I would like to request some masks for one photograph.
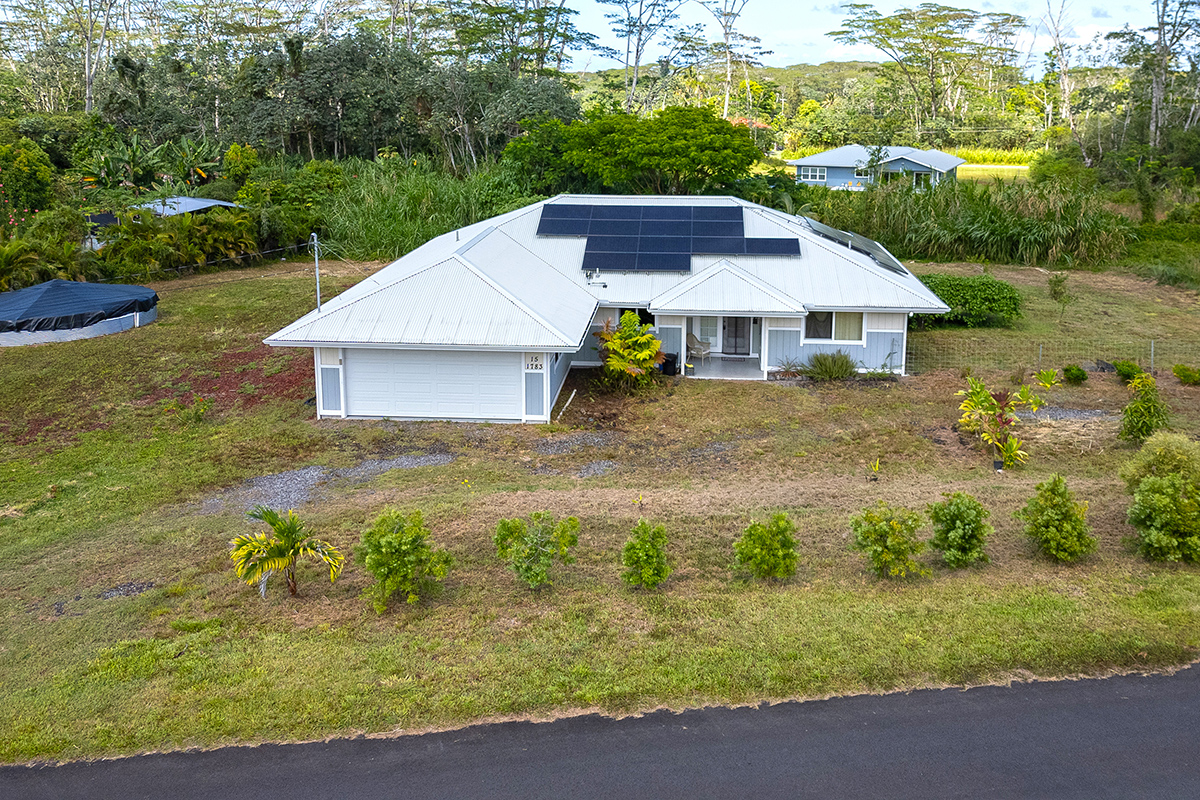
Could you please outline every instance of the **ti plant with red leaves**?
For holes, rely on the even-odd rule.
[[[1012,433],[1020,421],[1017,411],[1024,408],[1036,413],[1043,401],[1024,384],[1015,392],[1004,390],[993,392],[989,391],[983,381],[968,376],[968,388],[955,394],[964,398],[959,407],[962,414],[959,420],[960,429],[979,435],[983,441],[994,447],[998,461],[1002,461],[1005,469],[1024,462],[1028,455],[1022,448],[1023,442]]]

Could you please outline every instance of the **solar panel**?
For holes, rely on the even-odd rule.
[[[641,221],[633,220],[594,219],[590,221],[589,235],[596,235],[607,236],[611,235],[630,236],[640,236]]]
[[[857,234],[844,232],[818,222],[810,218],[801,217],[815,233],[849,247],[870,257],[880,266],[897,274],[904,275],[909,274],[902,264],[897,260],[881,245],[875,241]]]
[[[638,251],[644,253],[681,253],[690,255],[694,251],[691,237],[658,237],[642,236],[639,240]]]
[[[543,217],[539,223],[537,234],[544,236],[586,236],[589,231],[590,220],[580,218],[547,218]]]
[[[693,218],[693,207],[689,206],[649,206],[643,207],[642,220],[674,220],[691,221]]]
[[[634,253],[594,252],[589,251],[584,253],[582,269],[586,271],[633,271],[638,269],[638,255]]]
[[[640,231],[642,236],[678,236],[691,237],[693,225],[692,220],[681,221],[650,219],[642,218]]]
[[[595,205],[591,216],[593,220],[640,220],[642,216],[643,207],[630,205],[626,206],[602,205]]]
[[[592,215],[592,205],[565,204],[547,204],[542,207],[541,219],[589,219]]]
[[[799,240],[792,238],[746,238],[746,254],[783,255],[800,255]]]
[[[586,252],[627,252],[634,253],[638,251],[639,236],[588,236],[586,247]]]
[[[691,268],[691,253],[640,253],[637,257],[637,271],[671,271],[688,272]]]
[[[742,221],[742,210],[740,206],[697,206],[692,208],[693,213],[692,217],[694,221],[709,220],[738,221]]]
[[[745,232],[742,221],[697,221],[693,222],[693,235],[698,236],[725,237],[743,237]]]
[[[542,236],[587,236],[582,268],[589,271],[690,271],[692,254],[731,255],[754,254],[800,255],[798,240],[781,238],[745,238],[741,206],[664,206],[548,204],[543,207],[537,233]],[[852,240],[851,235],[802,217],[814,232],[867,253],[889,269],[897,263],[877,244],[861,237]]]
[[[746,240],[741,237],[707,237],[697,236],[692,238],[692,252],[707,254],[744,254],[746,250]]]

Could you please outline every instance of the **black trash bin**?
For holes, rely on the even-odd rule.
[[[665,359],[659,367],[663,374],[673,376],[678,374],[678,353],[665,353]]]

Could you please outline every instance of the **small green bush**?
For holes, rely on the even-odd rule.
[[[640,586],[651,589],[656,588],[665,581],[672,571],[666,555],[666,546],[668,542],[665,526],[661,525],[652,526],[645,519],[641,519],[633,529],[631,538],[625,544],[622,555],[622,563],[625,568],[622,579],[631,586]]]
[[[1078,386],[1088,380],[1088,372],[1076,364],[1068,364],[1063,369],[1063,377],[1065,382],[1070,385]]]
[[[1200,371],[1193,367],[1183,364],[1175,364],[1172,371],[1181,384],[1188,386],[1200,385]]]
[[[1112,362],[1118,376],[1124,384],[1128,384],[1138,375],[1142,374],[1143,370],[1137,363],[1127,360],[1119,360]]]
[[[747,570],[758,579],[784,579],[794,575],[798,564],[795,539],[792,535],[797,528],[786,513],[776,513],[767,524],[752,522],[734,544],[735,567]]]
[[[1138,551],[1147,559],[1157,561],[1200,561],[1200,485],[1177,474],[1146,477],[1136,491],[1133,504],[1128,511],[1127,520],[1139,533]]]
[[[813,353],[800,368],[800,374],[816,381],[846,380],[857,375],[857,363],[846,353],[840,349],[834,353]]]
[[[230,146],[221,159],[221,169],[224,177],[240,186],[245,182],[252,172],[260,166],[260,160],[256,149],[250,145],[240,145],[235,143]]]
[[[1174,474],[1181,475],[1185,480],[1200,481],[1200,444],[1181,434],[1159,431],[1149,437],[1138,452],[1120,468],[1119,474],[1130,493],[1134,493],[1145,479],[1152,476],[1163,477]]]
[[[355,557],[377,581],[363,593],[371,599],[375,611],[380,614],[386,611],[390,598],[398,592],[403,594],[407,603],[412,604],[437,590],[441,580],[445,578],[453,564],[453,556],[444,549],[435,550],[427,540],[430,533],[419,510],[407,516],[394,509],[386,509],[362,535],[359,547],[355,551]]]
[[[1120,438],[1142,443],[1158,430],[1167,426],[1169,421],[1168,408],[1159,395],[1155,379],[1146,372],[1134,377],[1129,386],[1134,392],[1134,398],[1125,407],[1122,412],[1122,421],[1118,434]]]
[[[874,507],[864,509],[858,516],[852,517],[850,523],[855,539],[850,548],[863,552],[870,562],[873,570],[880,577],[906,577],[910,575],[929,575],[929,569],[912,558],[924,550],[925,543],[917,539],[916,533],[924,524],[924,520],[918,512],[903,508],[894,508],[880,500]]]
[[[219,179],[198,187],[195,194],[196,197],[227,202],[234,202],[239,188],[237,183],[229,179]]]
[[[942,493],[947,499],[939,503],[928,505],[927,512],[933,525],[934,535],[930,542],[931,546],[941,551],[945,563],[952,568],[966,567],[978,562],[986,562],[990,560],[984,550],[988,536],[993,533],[993,528],[986,521],[991,514],[975,497],[963,492],[955,492],[951,494]]]
[[[1049,480],[1037,485],[1035,495],[1015,516],[1026,523],[1025,534],[1032,538],[1040,550],[1053,559],[1064,562],[1074,561],[1095,550],[1096,541],[1091,535],[1086,519],[1087,502],[1077,503],[1066,485],[1064,478],[1056,472]]]
[[[971,327],[1010,327],[1022,314],[1021,296],[1013,285],[989,275],[963,276],[940,274],[928,274],[917,277],[952,310],[943,315],[921,315],[921,322],[925,324],[950,324]]]
[[[510,567],[529,588],[534,589],[551,584],[549,570],[556,559],[565,564],[573,563],[575,559],[568,550],[578,543],[579,520],[572,516],[560,522],[547,512],[533,512],[527,521],[523,519],[504,519],[499,522],[493,539],[499,558],[508,562]]]

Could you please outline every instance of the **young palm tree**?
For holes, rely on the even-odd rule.
[[[236,574],[250,585],[258,584],[260,593],[265,599],[266,583],[275,572],[282,570],[286,579],[290,595],[295,596],[297,592],[294,570],[297,559],[302,556],[312,556],[329,566],[331,583],[335,580],[344,563],[344,556],[328,542],[313,538],[293,510],[289,510],[286,517],[260,504],[248,513],[248,517],[265,523],[270,527],[270,535],[266,532],[239,536],[230,542]]]

